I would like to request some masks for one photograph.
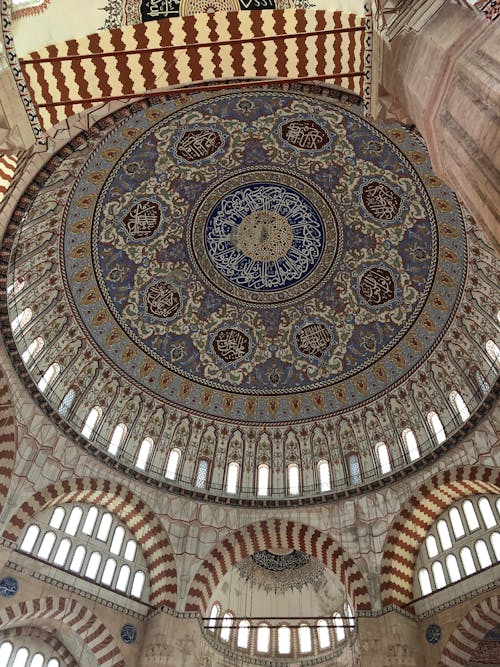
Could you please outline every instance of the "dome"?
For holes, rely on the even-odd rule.
[[[454,325],[464,314],[464,293],[473,286],[468,270],[474,226],[449,188],[433,174],[423,141],[411,127],[370,123],[355,98],[326,88],[291,85],[157,97],[139,101],[110,115],[63,147],[42,169],[18,205],[8,245],[12,245],[8,274],[11,334],[41,404],[64,429],[112,465],[121,466],[157,485],[228,502],[283,503],[308,498],[318,501],[388,479],[425,461],[463,424],[443,400],[440,375],[449,378],[448,358],[457,342]],[[463,347],[458,363],[465,378],[466,401],[476,409],[485,397],[472,376],[473,353]]]

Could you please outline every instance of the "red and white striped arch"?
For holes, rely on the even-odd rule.
[[[77,633],[94,655],[99,667],[126,667],[119,648],[111,634],[105,625],[101,623],[94,613],[73,599],[56,597],[47,597],[43,598],[23,601],[11,605],[0,610],[0,631],[36,619],[53,620],[64,624]]]
[[[453,503],[460,498],[475,494],[500,492],[500,472],[484,467],[460,466],[454,469],[443,471],[430,478],[405,504],[394,520],[386,538],[381,565],[381,596],[383,605],[395,604],[401,607],[413,601],[413,585],[415,564],[419,549],[429,530],[438,517]]]
[[[454,631],[451,635],[442,653],[438,667],[459,667],[467,665],[475,652],[480,642],[488,632],[500,623],[500,596],[496,595],[488,599],[484,600],[472,609]]]
[[[207,606],[215,589],[226,573],[232,566],[256,552],[267,549],[296,549],[315,557],[321,561],[339,577],[356,610],[368,610],[372,608],[367,588],[362,574],[355,562],[335,540],[328,534],[311,527],[291,521],[273,519],[249,525],[227,537],[211,551],[196,574],[188,594],[185,607],[186,611],[197,611],[203,614],[207,611]]]
[[[74,657],[64,644],[60,640],[57,635],[43,628],[31,625],[25,626],[24,625],[0,630],[1,634],[2,640],[12,640],[18,637],[23,639],[32,637],[41,641],[48,647],[52,648],[53,654],[51,657],[57,657],[65,667],[80,667]]]
[[[176,607],[177,579],[174,554],[166,532],[157,517],[145,503],[127,488],[117,483],[102,479],[69,479],[57,484],[53,484],[37,492],[12,515],[3,533],[3,537],[16,542],[23,530],[36,514],[48,507],[64,503],[79,502],[92,503],[104,507],[121,519],[134,535],[143,552],[148,568],[150,583],[150,603],[154,606],[164,605],[172,609]]]

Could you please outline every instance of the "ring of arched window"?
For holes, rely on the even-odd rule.
[[[181,454],[180,449],[175,448],[170,451],[165,472],[166,479],[175,480],[176,476]]]
[[[257,496],[269,496],[269,476],[270,470],[268,464],[262,464],[258,466],[257,477]]]
[[[287,470],[288,476],[288,493],[291,495],[298,495],[300,491],[299,476],[299,470],[298,465],[294,463],[289,465]]]
[[[320,492],[327,492],[331,490],[331,485],[330,470],[328,462],[325,460],[320,460],[318,463],[318,472],[320,488]]]

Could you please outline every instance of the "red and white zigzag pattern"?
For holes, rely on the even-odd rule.
[[[6,501],[12,477],[15,459],[16,447],[15,424],[15,415],[10,395],[8,383],[6,378],[0,368],[0,507],[4,506]]]
[[[115,641],[106,626],[89,610],[73,599],[52,597],[24,601],[14,604],[0,611],[0,629],[12,627],[33,619],[50,619],[62,622],[76,632],[95,656],[97,664],[101,667],[125,667],[125,663]]]
[[[383,605],[395,604],[401,606],[410,603],[413,598],[413,584],[415,563],[419,549],[427,533],[440,514],[459,498],[480,493],[500,493],[500,473],[483,467],[460,466],[452,470],[447,470],[433,476],[408,500],[394,520],[392,526],[387,535],[381,565],[381,596]]]
[[[225,538],[222,543],[214,548],[203,563],[195,576],[186,601],[186,611],[197,611],[204,613],[214,590],[231,566],[256,552],[269,548],[296,549],[315,557],[322,561],[326,566],[339,576],[357,610],[371,609],[370,599],[362,574],[353,559],[348,556],[343,548],[328,534],[308,526],[290,521],[274,519],[249,525]]]
[[[438,667],[456,667],[468,665],[469,661],[476,649],[478,644],[488,632],[500,622],[500,596],[497,595],[489,599],[483,601],[472,609],[451,635],[442,654]]]
[[[173,609],[176,605],[177,579],[174,554],[166,533],[156,516],[146,504],[127,488],[117,483],[102,479],[73,479],[51,485],[37,492],[18,509],[10,519],[3,533],[4,537],[16,542],[24,528],[37,513],[48,507],[58,504],[73,502],[83,502],[92,503],[105,507],[121,519],[134,535],[142,550],[148,567],[150,582],[150,603],[154,606],[164,605]]]

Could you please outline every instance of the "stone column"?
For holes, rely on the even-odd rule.
[[[452,187],[498,247],[500,243],[500,226],[497,221],[500,208],[500,47],[500,21],[491,22],[483,15],[466,7],[446,1],[417,32],[409,28],[399,34],[390,42],[384,42],[383,69],[381,79],[381,101],[386,91],[390,96],[392,109],[399,110],[402,121],[412,120],[426,141],[435,173]]]

